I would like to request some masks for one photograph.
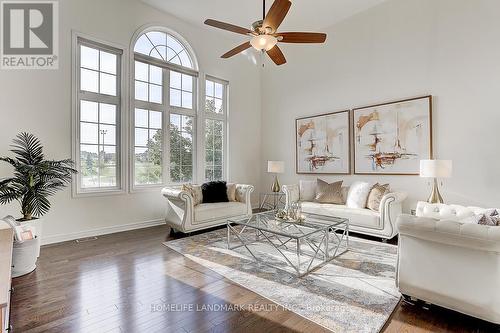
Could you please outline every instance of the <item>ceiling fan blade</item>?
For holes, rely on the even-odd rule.
[[[248,29],[231,24],[211,19],[207,19],[204,23],[207,25],[221,29],[228,31],[237,33],[245,35],[249,35],[249,34],[253,35],[256,34],[252,31]]]
[[[278,46],[276,44],[274,47],[267,51],[267,53],[276,65],[281,65],[287,62],[282,52]]]
[[[241,52],[251,47],[251,46],[250,42],[246,42],[242,44],[229,51],[220,57],[223,58],[228,58],[240,53]]]
[[[301,32],[300,32],[284,32],[275,34],[279,41],[285,43],[325,43],[327,35],[324,33]],[[278,38],[282,36],[282,39]]]
[[[288,0],[275,0],[269,11],[265,17],[262,27],[264,28],[269,27],[272,29],[271,33],[276,32],[278,28],[284,19],[288,12],[291,6],[291,2]]]

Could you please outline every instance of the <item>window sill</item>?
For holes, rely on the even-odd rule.
[[[102,189],[103,190],[96,190],[82,191],[74,193],[73,192],[72,198],[79,198],[98,197],[108,196],[121,195],[126,194],[126,191],[123,189],[110,189],[106,190]]]
[[[132,187],[128,192],[132,194],[135,193],[154,192],[160,190],[166,186],[168,186],[164,184],[160,184],[156,185],[147,185],[141,186],[137,185]]]

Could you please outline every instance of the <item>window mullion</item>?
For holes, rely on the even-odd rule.
[[[171,183],[170,168],[170,107],[169,109],[170,101],[170,70],[163,68],[163,123],[163,152],[162,157],[164,177],[163,176],[164,183]]]

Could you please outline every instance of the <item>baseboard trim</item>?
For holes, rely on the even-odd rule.
[[[78,239],[82,238],[98,236],[120,232],[151,227],[165,224],[165,219],[159,219],[157,220],[153,220],[113,226],[101,228],[66,234],[55,235],[46,237],[42,235],[41,245],[46,245],[59,243]]]

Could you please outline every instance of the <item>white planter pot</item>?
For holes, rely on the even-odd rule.
[[[40,254],[41,237],[42,225],[42,219],[38,219],[26,222],[21,222],[21,226],[29,226],[34,228],[36,237],[32,240],[28,240],[21,243],[14,242],[13,250],[12,269],[12,277],[18,277],[29,273],[36,269],[36,262]]]

